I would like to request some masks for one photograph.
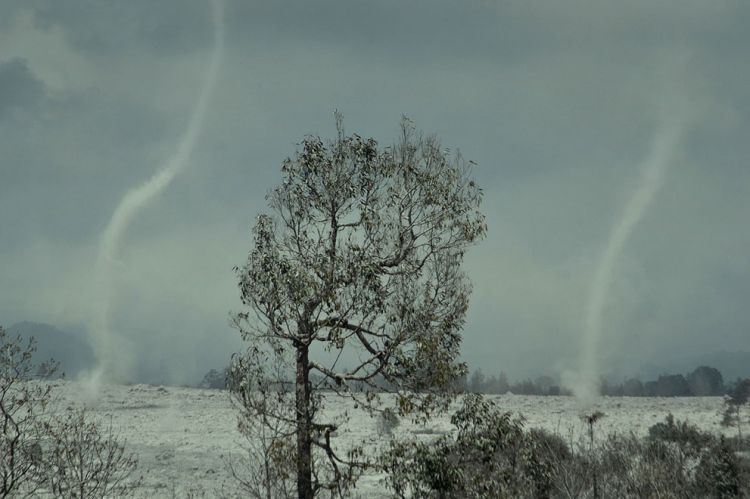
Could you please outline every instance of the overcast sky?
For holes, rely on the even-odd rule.
[[[112,326],[127,341],[141,373],[173,382],[191,382],[243,345],[228,324],[228,312],[241,310],[233,267],[244,262],[250,246],[250,225],[265,205],[264,194],[279,180],[279,164],[306,134],[333,135],[333,109],[344,112],[346,129],[388,144],[395,138],[401,114],[477,163],[476,176],[484,190],[489,236],[468,255],[466,263],[474,288],[463,348],[465,360],[490,372],[505,370],[511,378],[559,373],[577,364],[589,288],[609,234],[638,182],[641,166],[663,121],[678,112],[686,125],[661,189],[623,248],[605,311],[601,358],[608,371],[703,351],[750,350],[750,56],[750,4],[744,0],[529,1],[525,0],[340,0],[259,2],[226,0],[226,51],[215,91],[189,164],[164,193],[139,214],[122,239]],[[145,181],[170,157],[183,135],[207,68],[214,37],[208,0],[0,0],[0,323],[8,326],[22,319],[52,323],[64,329],[85,330],[92,314],[94,268],[100,237],[123,194]]]

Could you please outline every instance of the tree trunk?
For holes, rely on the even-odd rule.
[[[296,374],[296,404],[297,438],[297,490],[299,499],[313,499],[312,472],[311,418],[310,409],[310,395],[308,347],[304,345],[297,347]]]

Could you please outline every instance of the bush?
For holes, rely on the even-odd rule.
[[[606,439],[594,457],[597,462],[597,467],[600,472],[600,497],[617,497],[628,498],[657,497],[671,498],[684,497],[694,497],[691,484],[684,473],[686,468],[682,465],[675,447],[661,440],[641,439],[633,435],[625,436],[614,435]]]
[[[675,443],[682,452],[691,456],[695,456],[712,443],[714,439],[711,435],[698,429],[696,426],[692,425],[685,421],[676,421],[671,413],[665,417],[665,421],[656,424],[649,428],[649,439]]]
[[[126,495],[137,483],[125,483],[135,465],[135,457],[125,454],[124,446],[117,441],[110,426],[104,433],[97,424],[87,421],[83,411],[69,411],[62,417],[57,417],[48,411],[52,396],[52,385],[37,378],[41,375],[52,376],[56,371],[56,363],[52,361],[36,366],[32,364],[32,357],[37,348],[34,339],[30,338],[25,346],[20,337],[9,337],[0,326],[0,498],[49,496],[71,498],[98,497],[113,497]]]
[[[19,336],[10,337],[0,325],[0,496],[33,495],[38,487],[43,470],[40,442],[43,434],[41,422],[51,397],[51,387],[33,379],[39,371],[49,375],[55,372],[56,366],[54,362],[45,363],[41,368],[33,365],[31,360],[37,346],[31,337],[25,345]]]
[[[750,462],[732,451],[731,445],[723,438],[719,440],[683,421],[677,421],[670,415],[650,429],[648,438],[640,438],[634,435],[610,435],[595,444],[587,438],[574,447],[568,445],[560,436],[541,430],[524,430],[522,421],[498,410],[490,403],[476,396],[467,396],[462,407],[451,420],[457,432],[454,438],[443,437],[432,442],[393,442],[383,458],[388,484],[398,497],[493,498],[499,497],[542,498],[572,497],[623,498],[747,497],[750,492]]]
[[[522,420],[497,410],[492,403],[476,395],[465,396],[463,407],[450,419],[457,432],[455,438],[444,436],[432,443],[414,442],[393,442],[381,461],[388,474],[387,483],[398,497],[451,497],[474,498],[497,497],[546,497],[551,493],[553,486],[553,468],[555,459],[568,454],[564,442],[543,432],[524,433]]]
[[[85,409],[69,409],[63,417],[46,426],[49,441],[44,453],[45,485],[55,497],[68,498],[127,497],[139,484],[139,480],[131,481],[130,478],[137,465],[135,455],[126,453],[124,444],[118,441],[111,425],[103,429],[97,424],[86,419]]]
[[[741,482],[741,467],[740,460],[722,436],[719,441],[710,451],[703,454],[696,472],[696,479],[700,492],[707,497],[726,498],[740,497],[742,489],[748,492],[747,481],[743,486]]]
[[[203,379],[199,386],[202,388],[215,389],[227,389],[227,369],[223,369],[219,371],[215,369],[211,369],[210,371],[205,374]]]
[[[391,435],[400,422],[398,415],[392,408],[386,408],[379,412],[377,418],[377,429],[380,434]]]

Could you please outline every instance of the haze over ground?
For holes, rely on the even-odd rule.
[[[610,231],[639,180],[639,166],[647,156],[664,114],[664,101],[679,93],[692,115],[661,188],[616,261],[604,315],[599,364],[616,373],[713,351],[750,350],[750,224],[750,120],[749,4],[737,0],[697,1],[573,2],[468,1],[265,3],[227,0],[224,63],[201,136],[184,171],[134,222],[122,239],[111,324],[134,360],[135,376],[190,383],[243,346],[227,322],[228,311],[241,309],[232,267],[243,263],[250,245],[250,225],[265,206],[264,195],[279,179],[278,166],[305,134],[334,135],[333,109],[343,111],[347,130],[390,144],[402,113],[477,164],[476,176],[485,193],[489,237],[467,255],[467,269],[475,285],[462,349],[467,362],[490,373],[504,369],[512,379],[577,369],[589,289]],[[27,319],[70,329],[86,329],[96,295],[94,270],[100,237],[123,194],[150,177],[173,153],[185,129],[211,54],[213,37],[209,2],[203,0],[137,1],[92,7],[86,1],[5,0],[0,7],[0,322],[6,326]]]

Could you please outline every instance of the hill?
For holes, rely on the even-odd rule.
[[[34,363],[39,363],[52,358],[60,363],[60,372],[64,373],[67,378],[73,379],[81,372],[92,368],[95,363],[94,353],[91,347],[77,335],[63,331],[50,324],[23,321],[6,328],[10,336],[20,335],[24,341],[33,336],[36,341],[37,350],[33,358]]]

